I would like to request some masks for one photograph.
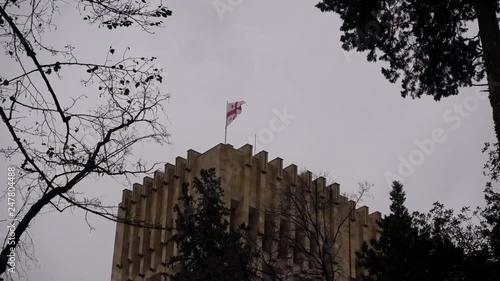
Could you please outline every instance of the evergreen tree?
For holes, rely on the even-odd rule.
[[[391,213],[379,222],[382,232],[379,240],[372,240],[369,245],[365,243],[361,252],[357,253],[360,265],[367,269],[368,273],[364,279],[368,281],[411,281],[415,280],[438,281],[464,281],[487,280],[500,280],[500,194],[494,191],[490,186],[485,190],[486,207],[473,212],[467,207],[462,208],[459,212],[449,209],[445,209],[443,204],[437,202],[433,204],[433,208],[426,214],[417,212],[410,214],[404,205],[405,195],[402,184],[394,181],[391,193]],[[473,223],[478,218],[482,221],[480,225]]]
[[[485,193],[486,205],[484,209],[479,208],[471,214],[469,207],[463,207],[457,215],[453,209],[445,209],[443,204],[436,202],[428,214],[414,213],[415,221],[419,229],[419,235],[421,240],[425,241],[427,247],[428,257],[422,268],[428,273],[427,280],[457,280],[464,281],[487,280],[500,280],[500,265],[498,244],[500,232],[499,226],[500,210],[500,195],[490,188],[486,188]],[[474,219],[481,219],[481,224],[474,223]]]
[[[389,215],[384,217],[379,223],[382,231],[379,240],[374,240],[370,241],[370,245],[364,244],[361,252],[357,254],[359,260],[359,264],[368,271],[368,275],[363,278],[369,281],[375,280],[380,281],[419,281],[423,280],[424,272],[419,271],[419,263],[427,257],[422,256],[423,251],[415,251],[421,246],[416,228],[412,226],[412,217],[404,204],[406,199],[402,184],[395,181],[392,186],[392,190],[390,194],[391,203]]]
[[[500,193],[494,190],[490,184],[485,191],[485,199],[487,204],[485,209],[483,210],[482,215],[485,220],[483,223],[483,232],[488,242],[488,256],[492,271],[493,279],[500,280]]]
[[[182,187],[182,193],[179,199],[182,203],[182,207],[176,204],[175,211],[179,214],[175,224],[177,232],[171,240],[179,246],[179,254],[170,258],[169,265],[177,272],[171,277],[173,281],[239,281],[250,280],[254,273],[251,266],[252,258],[252,251],[243,241],[243,233],[241,228],[229,231],[230,224],[228,220],[230,212],[222,200],[223,193],[220,178],[216,178],[214,169],[200,171],[201,179],[195,178],[191,194],[187,184]]]
[[[432,209],[426,214],[416,212],[413,214],[415,226],[419,229],[419,239],[422,246],[418,249],[427,258],[419,264],[420,270],[426,272],[426,280],[433,281],[476,280],[470,279],[468,273],[463,270],[465,266],[478,269],[476,264],[470,263],[467,259],[467,254],[480,249],[481,241],[475,239],[477,227],[472,224],[469,214],[469,208],[462,208],[461,212],[456,216],[454,209],[445,209],[443,203],[435,202]],[[476,273],[475,277],[478,277],[480,273]]]

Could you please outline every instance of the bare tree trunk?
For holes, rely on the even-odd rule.
[[[483,51],[483,55],[488,81],[490,97],[490,103],[492,107],[493,114],[494,128],[497,140],[500,144],[500,35],[499,24],[496,17],[496,12],[497,0],[476,0],[475,6],[479,27],[479,33],[481,40]]]
[[[74,184],[68,183],[67,187],[52,189],[36,202],[29,210],[26,214],[21,220],[17,226],[14,231],[14,246],[5,246],[0,254],[0,274],[4,273],[7,269],[8,262],[9,256],[8,256],[11,251],[11,247],[14,248],[16,247],[21,237],[28,227],[33,219],[39,214],[43,207],[47,205],[53,199],[57,196],[71,189]]]

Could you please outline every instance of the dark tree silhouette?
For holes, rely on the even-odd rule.
[[[470,207],[464,207],[458,212],[452,209],[446,209],[443,204],[436,202],[428,213],[415,212],[411,215],[404,205],[405,196],[400,183],[394,182],[391,194],[391,213],[381,221],[382,234],[379,240],[364,245],[362,251],[358,254],[360,265],[367,269],[364,280],[390,281],[425,280],[435,281],[452,280],[472,281],[477,280],[498,280],[500,276],[500,262],[498,248],[500,195],[491,188],[485,190],[486,207],[477,209],[471,212]]]
[[[85,0],[66,2],[54,0],[7,0],[0,3],[0,43],[6,54],[17,67],[0,69],[0,115],[3,128],[1,132],[13,142],[0,150],[3,155],[13,163],[16,176],[16,207],[10,218],[17,220],[8,235],[14,238],[3,244],[0,254],[0,275],[8,270],[8,256],[14,248],[19,249],[34,218],[44,211],[55,210],[62,211],[76,207],[90,213],[116,221],[149,227],[156,227],[137,221],[120,221],[116,216],[114,206],[104,206],[98,198],[88,198],[73,189],[88,176],[126,177],[152,171],[154,166],[132,157],[131,150],[134,145],[146,142],[168,143],[167,129],[158,120],[169,95],[159,91],[158,84],[162,82],[162,70],[153,66],[155,57],[135,57],[128,55],[129,48],[124,47],[104,49],[102,59],[94,61],[79,60],[70,44],[61,50],[45,45],[44,32],[54,27],[52,19],[57,16],[60,5],[74,5],[82,15],[82,20],[112,30],[117,28],[136,26],[149,33],[151,28],[162,25],[162,19],[171,15],[171,11],[159,2],[151,5],[151,1]],[[64,78],[64,74],[81,76],[81,84],[71,89],[62,87],[56,82]],[[78,86],[85,88],[86,95],[76,95]]]
[[[433,208],[426,214],[416,212],[413,214],[415,224],[419,230],[419,235],[425,246],[420,248],[419,251],[425,251],[427,259],[419,264],[420,270],[427,273],[426,279],[431,280],[496,280],[500,278],[500,263],[498,247],[500,214],[498,210],[500,203],[500,194],[488,186],[485,191],[486,207],[477,209],[471,212],[469,207],[464,207],[458,212],[452,209],[445,209],[443,204],[437,202],[433,204]]]
[[[391,204],[390,207],[390,214],[384,217],[379,224],[381,228],[382,232],[379,240],[373,240],[363,245],[361,253],[358,253],[359,262],[361,266],[368,270],[364,279],[368,281],[376,280],[381,281],[403,281],[424,280],[425,272],[420,271],[418,265],[423,257],[418,250],[421,246],[417,233],[417,229],[412,225],[412,217],[405,205],[406,197],[401,183],[397,182],[393,182],[392,189],[390,193]]]
[[[243,228],[230,230],[230,224],[228,220],[230,212],[222,200],[223,192],[220,179],[216,177],[214,169],[200,171],[201,179],[194,178],[191,193],[188,184],[183,186],[180,201],[182,205],[177,205],[173,208],[178,214],[176,221],[176,232],[170,240],[179,246],[179,254],[170,258],[169,265],[177,272],[170,277],[172,281],[199,281],[203,280],[214,281],[252,280],[255,275],[252,264],[252,249],[244,241]]]
[[[460,88],[477,85],[486,75],[490,101],[493,111],[494,130],[498,141],[500,142],[500,32],[497,17],[500,2],[496,0],[447,0],[439,1],[427,0],[415,1],[405,0],[401,1],[389,0],[323,0],[315,6],[324,12],[336,12],[343,21],[341,28],[343,34],[340,39],[345,50],[350,51],[367,52],[367,61],[382,61],[388,64],[382,68],[382,74],[391,82],[401,81],[403,97],[419,98],[423,95],[431,95],[436,100],[458,94]],[[471,24],[478,24],[479,34],[472,34]]]
[[[484,219],[482,226],[483,228],[482,234],[486,237],[488,244],[488,258],[492,265],[493,274],[496,278],[491,279],[500,279],[500,193],[497,189],[496,191],[490,186],[488,186],[485,191],[485,199],[487,204],[485,208],[482,210],[481,214]]]

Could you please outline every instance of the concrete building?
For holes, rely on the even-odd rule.
[[[322,229],[339,237],[333,242],[336,254],[333,262],[342,281],[359,280],[361,272],[355,261],[355,252],[359,250],[363,242],[379,236],[379,231],[376,221],[380,219],[380,212],[370,214],[367,207],[357,207],[356,203],[341,195],[339,185],[335,183],[328,185],[323,177],[313,178],[310,172],[299,173],[296,165],[289,165],[283,169],[283,161],[280,157],[268,162],[268,152],[262,151],[254,155],[250,144],[237,149],[225,144],[220,144],[202,154],[192,150],[187,151],[187,158],[177,157],[174,165],[167,163],[162,171],[156,171],[152,177],[145,177],[142,184],[134,184],[132,190],[125,189],[119,206],[118,218],[129,221],[145,221],[161,226],[162,230],[139,227],[129,224],[117,223],[113,258],[112,281],[166,281],[165,273],[171,270],[166,266],[170,256],[177,254],[176,245],[167,242],[175,230],[168,230],[174,226],[175,220],[174,206],[178,200],[182,183],[190,183],[194,177],[198,176],[201,169],[215,168],[224,188],[224,201],[231,210],[231,227],[244,223],[250,226],[250,236],[264,252],[264,256],[275,262],[273,266],[287,269],[289,273],[306,271],[314,266],[314,261],[281,242],[279,238],[269,235],[274,230],[293,229],[290,219],[276,223],[271,223],[281,219],[269,215],[267,210],[285,201],[278,191],[286,187],[293,187],[301,194],[306,194],[305,189],[313,188],[321,193],[321,197],[334,203],[322,211],[326,222]],[[295,231],[292,239],[299,242],[312,253],[317,253],[320,248],[312,244],[303,232]],[[273,250],[279,248],[277,252],[285,252],[273,257]],[[259,268],[263,269],[267,263],[259,261]],[[301,280],[295,276],[289,280]]]

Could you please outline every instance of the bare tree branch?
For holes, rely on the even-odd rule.
[[[153,65],[157,57],[135,57],[127,55],[130,48],[124,48],[123,55],[115,59],[117,50],[111,47],[107,50],[104,63],[80,61],[75,55],[73,46],[67,45],[62,51],[47,45],[42,40],[44,32],[54,28],[53,19],[59,12],[59,5],[70,5],[58,0],[17,0],[0,3],[0,44],[8,55],[19,66],[18,70],[0,73],[0,116],[13,142],[0,149],[5,158],[19,162],[16,168],[18,177],[16,194],[18,203],[15,215],[16,225],[13,231],[14,243],[18,251],[32,249],[31,237],[27,236],[33,219],[47,211],[64,211],[76,208],[84,210],[88,224],[87,214],[95,215],[116,222],[152,229],[163,229],[160,225],[134,218],[121,218],[116,215],[117,206],[105,206],[100,198],[88,198],[82,193],[75,192],[74,188],[85,179],[91,177],[130,177],[153,171],[158,163],[149,164],[132,154],[132,149],[139,144],[149,143],[168,144],[169,133],[161,120],[161,114],[165,112],[164,104],[171,96],[159,91],[159,84],[163,82],[162,70]],[[159,5],[153,5],[154,1],[90,0],[81,0],[73,2],[88,23],[112,28],[136,26],[150,33],[151,28],[161,26],[163,19],[172,14],[159,0]],[[74,94],[58,88],[53,79],[61,79],[63,70],[82,77],[79,85],[92,94]],[[0,275],[9,269],[7,262],[11,247],[6,245],[5,240],[0,255]],[[44,62],[45,54],[50,54],[53,61]],[[26,263],[33,257],[25,254]],[[85,99],[92,99],[90,106]]]

